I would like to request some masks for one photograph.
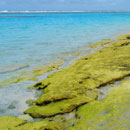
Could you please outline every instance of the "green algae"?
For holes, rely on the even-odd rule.
[[[1,82],[0,81],[0,86],[2,86],[10,84],[17,83],[29,80],[36,81],[39,79],[33,76],[27,75],[28,76],[24,76],[18,75],[20,76],[12,76],[12,77]]]
[[[106,41],[103,41],[96,43],[90,45],[91,48],[96,48],[97,47],[106,45],[112,43],[112,40],[108,41],[110,40]]]
[[[14,130],[16,126],[17,126],[24,123],[24,121],[15,117],[3,116],[4,117],[0,117],[0,130],[7,130],[11,129]]]
[[[115,88],[109,93],[107,98],[103,100],[99,101],[95,101],[88,104],[82,106],[78,108],[77,113],[78,118],[77,121],[75,121],[74,127],[70,127],[69,130],[98,130],[96,129],[105,130],[129,130],[130,128],[130,121],[129,117],[130,109],[129,111],[130,103],[130,84],[127,84],[127,86],[125,85],[121,87]],[[126,84],[126,81],[125,82]]]
[[[91,93],[93,92],[89,93],[85,94],[87,95],[78,96],[74,98],[60,101],[58,102],[54,102],[44,106],[38,106],[36,105],[32,107],[24,112],[26,115],[26,113],[31,115],[31,116],[36,118],[37,117],[47,117],[59,114],[61,114],[65,113],[70,112],[77,107],[82,105],[88,102],[92,101],[97,98],[97,94],[95,92]],[[39,103],[41,101],[40,99]]]
[[[31,106],[35,104],[35,101],[32,99],[30,99],[26,101],[26,104],[28,104],[28,106]]]
[[[38,88],[39,89],[44,89],[44,94],[37,99],[36,102],[37,105],[32,107],[26,111],[25,112],[25,113],[30,114],[35,117],[47,116],[51,116],[62,112],[61,111],[60,109],[56,107],[56,108],[53,106],[64,106],[64,101],[69,103],[68,104],[66,108],[65,106],[64,112],[63,110],[62,113],[69,112],[71,111],[65,111],[71,108],[69,107],[74,103],[69,101],[71,100],[75,100],[77,97],[81,97],[81,100],[83,95],[89,91],[99,87],[123,78],[129,75],[130,75],[130,54],[129,52],[130,48],[129,44],[130,42],[126,40],[121,40],[123,41],[118,41],[113,43],[106,47],[92,54],[83,57],[68,67],[62,70],[56,71],[53,75],[46,79],[35,84],[34,87]],[[50,110],[50,105],[54,111],[52,110],[51,114],[47,112]],[[74,105],[73,109],[74,109],[80,105]],[[83,100],[79,101],[82,105],[82,101]],[[87,97],[89,98],[88,94]]]
[[[52,71],[59,68],[62,64],[63,65],[64,62],[62,61],[55,63],[52,65],[48,66],[44,66],[34,70],[32,72],[30,71],[27,72],[23,71],[19,73],[18,72],[18,76],[12,76],[11,78],[4,80],[1,82],[0,81],[0,86],[6,85],[10,84],[17,83],[29,80],[36,81],[38,80],[37,76],[43,75],[48,72]]]
[[[121,47],[122,46],[126,46],[130,44],[130,41],[128,40],[120,40],[122,41],[117,41],[112,44],[112,46]]]
[[[65,130],[65,125],[63,123],[57,122],[53,122],[55,121],[49,122],[42,121],[40,122],[26,123],[26,124],[15,128],[14,130]]]
[[[130,34],[124,34],[126,35],[119,36],[118,39],[119,40],[126,40],[130,39]]]
[[[59,122],[49,121],[51,122],[47,121],[33,122],[29,122],[27,123],[23,121],[23,120],[16,117],[3,116],[5,117],[0,117],[0,130],[65,130],[65,125],[63,123]]]
[[[41,67],[41,68],[36,69],[33,71],[34,75],[35,76],[39,76],[51,71],[52,71],[59,68],[59,67],[63,65],[64,62],[62,61],[58,62],[53,64],[53,65]]]

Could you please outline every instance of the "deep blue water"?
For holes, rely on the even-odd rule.
[[[66,54],[82,49],[82,47],[98,41],[114,37],[118,35],[126,33],[130,33],[130,13],[38,13],[30,14],[32,13],[26,14],[28,13],[20,14],[2,14],[1,12],[0,17],[0,82],[9,78],[9,77],[17,75],[17,72],[21,66],[27,65],[30,67],[24,67],[21,71],[26,71],[33,68],[53,62],[62,58]],[[21,114],[27,107],[25,102],[27,99],[34,98],[34,92],[30,91],[25,88],[34,83],[30,81],[26,83],[12,84],[6,87],[3,87],[3,89],[0,89],[0,115],[17,115]],[[17,103],[16,108],[12,110],[8,110],[8,106],[14,102]]]

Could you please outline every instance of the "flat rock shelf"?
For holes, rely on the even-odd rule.
[[[130,109],[129,111],[130,103],[130,81],[129,77],[130,73],[130,46],[129,35],[125,35],[114,41],[104,41],[100,43],[93,44],[93,48],[101,47],[101,48],[92,53],[82,57],[72,63],[67,67],[63,69],[58,70],[52,74],[47,77],[47,79],[40,81],[32,86],[32,89],[38,89],[43,91],[43,94],[34,102],[32,106],[24,112],[34,118],[36,122],[25,121],[17,117],[13,117],[7,116],[0,117],[0,121],[2,125],[0,125],[0,130],[5,130],[9,129],[14,130],[51,130],[110,130],[130,130],[130,122],[129,117]],[[105,86],[108,90],[104,98],[100,98],[104,91]]]

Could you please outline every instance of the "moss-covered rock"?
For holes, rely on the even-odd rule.
[[[63,123],[59,122],[49,121],[51,122],[47,121],[33,122],[25,123],[23,120],[16,117],[3,116],[5,117],[0,117],[0,130],[65,130],[65,125]]]
[[[53,116],[58,114],[62,114],[65,113],[70,112],[75,109],[75,108],[91,101],[92,101],[97,98],[97,94],[95,92],[91,93],[93,92],[89,93],[85,95],[74,97],[76,98],[61,100],[63,101],[54,102],[44,106],[40,106],[36,105],[25,111],[25,113],[29,114],[34,117],[36,118],[37,117],[46,117]]]
[[[37,99],[36,102],[37,105],[32,107],[24,112],[31,115],[34,117],[51,116],[60,113],[64,113],[69,112],[76,108],[82,104],[89,102],[93,100],[87,101],[89,100],[85,98],[89,98],[91,94],[87,95],[86,93],[87,93],[98,87],[106,85],[106,84],[114,82],[114,81],[122,79],[127,76],[130,75],[130,52],[129,54],[130,46],[129,41],[125,40],[120,40],[122,41],[115,42],[104,48],[92,54],[83,57],[68,67],[62,70],[60,70],[56,72],[50,77],[46,79],[35,84],[35,87],[38,88],[44,89],[44,94]]]
[[[126,34],[126,35],[119,36],[118,39],[121,40],[126,40],[130,39],[130,34]]]
[[[96,48],[97,47],[106,45],[112,43],[112,40],[108,41],[104,41],[96,43],[90,45],[91,48]]]
[[[32,99],[30,99],[26,101],[26,105],[27,103],[30,107],[31,106],[35,104],[35,101]]]
[[[10,84],[17,83],[29,80],[36,81],[38,80],[36,77],[28,75],[23,76],[21,75],[17,76],[14,76],[8,79],[4,80],[1,82],[0,81],[0,86],[2,86]]]
[[[13,130],[65,130],[65,125],[63,123],[51,121],[51,122],[46,121],[43,121],[39,122],[35,122],[27,123],[18,127],[17,127]]]
[[[117,41],[112,44],[112,46],[119,47],[126,46],[130,44],[130,41],[128,40],[120,40],[122,41]]]
[[[52,65],[44,67],[39,68],[34,70],[33,72],[35,76],[39,76],[51,71],[52,71],[59,68],[59,67],[63,65],[64,62],[62,61],[55,63]]]
[[[16,126],[23,124],[25,122],[23,120],[15,117],[3,116],[4,117],[0,117],[0,130],[10,130],[8,129],[14,130]]]
[[[95,101],[85,105],[78,108],[77,114],[78,118],[73,127],[70,127],[69,130],[98,130],[96,129],[103,130],[129,130],[130,128],[130,121],[129,117],[130,109],[129,110],[130,104],[130,84],[125,85],[126,83],[126,81],[124,85],[124,86],[116,87],[109,93],[107,98],[103,100],[99,101]]]

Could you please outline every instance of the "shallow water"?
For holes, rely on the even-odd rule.
[[[0,81],[6,78],[10,75],[13,75],[13,73],[9,73],[13,66],[21,67],[21,65],[26,65],[30,66],[22,69],[27,70],[31,68],[49,63],[62,58],[62,56],[67,55],[68,53],[76,51],[80,49],[80,47],[91,43],[97,41],[104,39],[111,38],[111,37],[121,33],[127,33],[130,29],[130,13],[49,13],[43,13],[29,14],[26,13],[22,14],[0,14],[0,70],[8,70],[9,74],[0,74]]]
[[[130,32],[130,13],[37,13],[33,14],[29,13],[29,14],[25,13],[21,14],[9,14],[3,13],[5,14],[0,14],[0,82],[13,76],[18,76],[19,72],[31,70],[36,67],[50,63],[63,58],[73,52],[85,49],[86,51],[87,47],[84,48],[83,46],[86,46],[94,42],[114,37],[118,35]],[[26,88],[34,83],[34,82],[29,81],[21,83],[7,85],[0,89],[0,115],[17,115],[22,114],[23,111],[28,107],[25,103],[26,99],[35,98],[35,90],[27,90]],[[11,110],[8,109],[8,105],[15,103],[16,107],[15,109]],[[62,67],[64,67],[75,58],[71,57],[65,63]],[[44,76],[40,76],[39,79],[45,78]]]

